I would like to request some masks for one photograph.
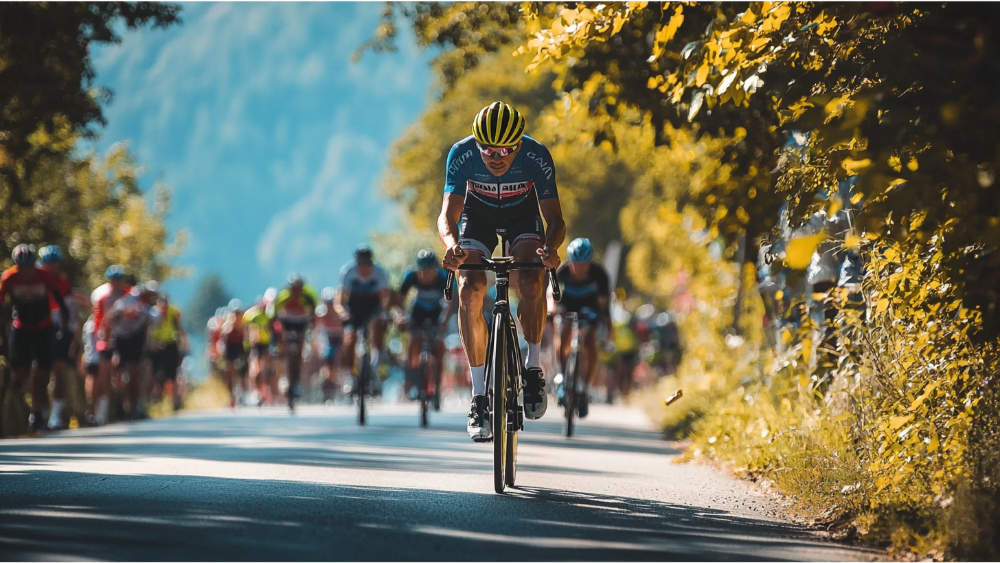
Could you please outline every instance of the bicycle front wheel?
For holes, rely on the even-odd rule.
[[[576,390],[576,384],[578,368],[578,351],[574,343],[571,347],[570,353],[567,359],[566,368],[563,385],[564,393],[564,411],[566,423],[565,428],[565,433],[566,437],[572,437],[574,429],[574,418],[576,410],[577,395]]]
[[[505,332],[507,326],[502,313],[496,313],[493,322],[493,347],[489,365],[492,372],[492,403],[491,408],[494,457],[494,483],[496,493],[503,494],[506,485],[505,476],[507,449],[507,388],[509,375],[507,361],[508,353],[507,348],[508,344]]]

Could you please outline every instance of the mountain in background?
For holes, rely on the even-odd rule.
[[[189,279],[167,281],[163,286],[178,304],[189,304],[197,282],[216,271],[234,295],[248,303],[268,286],[282,284],[290,270],[301,272],[313,286],[337,285],[339,270],[370,231],[391,231],[400,225],[394,204],[382,197],[379,182],[392,140],[414,121],[426,104],[432,75],[427,63],[433,53],[417,51],[410,36],[401,36],[399,54],[367,55],[353,64],[350,55],[374,32],[382,7],[376,3],[291,3],[183,4],[182,26],[127,34],[122,44],[94,50],[97,83],[110,87],[116,95],[105,111],[109,123],[93,147],[103,152],[116,142],[127,142],[145,168],[144,188],[160,180],[173,189],[173,205],[168,224],[172,231],[187,229],[190,242],[176,263],[193,268]]]

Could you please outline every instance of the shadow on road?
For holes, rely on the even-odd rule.
[[[486,494],[182,476],[104,476],[96,474],[37,472],[28,467],[21,473],[6,473],[0,485],[4,505],[0,510],[0,559],[71,558],[185,560],[658,560],[713,560],[854,559],[858,553],[820,542],[803,530],[712,510],[618,496],[573,493],[546,489],[517,489],[505,496]]]
[[[247,462],[305,466],[428,472],[492,472],[492,460],[479,454],[490,446],[470,444],[461,415],[444,415],[436,427],[424,430],[416,429],[416,418],[387,417],[363,428],[341,424],[327,431],[315,423],[299,424],[296,418],[284,416],[222,416],[150,422],[110,427],[105,431],[55,435],[47,438],[0,443],[0,464],[11,462],[28,465],[48,465],[66,461],[136,459],[145,457],[186,458],[224,462]],[[675,455],[679,452],[655,433],[593,426],[581,428],[574,439],[563,438],[559,424],[531,424],[521,436],[521,443],[582,450]],[[530,464],[531,470],[596,476],[602,472],[565,465]],[[446,467],[442,467],[442,456],[448,456]],[[418,431],[422,440],[413,440]]]

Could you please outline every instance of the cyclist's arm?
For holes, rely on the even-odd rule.
[[[549,267],[558,267],[559,263],[559,259],[556,253],[563,242],[566,234],[566,225],[564,221],[560,202],[558,198],[547,198],[539,201],[540,209],[546,224],[546,230],[545,247],[553,253],[554,257],[554,264]]]
[[[450,249],[459,243],[459,236],[458,221],[460,220],[464,204],[464,195],[449,193],[444,195],[442,210],[438,220],[438,227],[439,235],[446,249]]]
[[[349,315],[348,306],[348,301],[350,296],[350,292],[345,290],[342,287],[337,290],[337,295],[334,304],[335,311],[342,317]]]

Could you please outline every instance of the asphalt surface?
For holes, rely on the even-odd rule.
[[[430,429],[419,429],[415,405],[377,405],[371,410],[369,427],[357,427],[354,410],[346,406],[304,408],[293,418],[280,408],[185,414],[176,418],[56,433],[41,438],[0,441],[0,560],[222,560],[870,560],[878,554],[822,540],[819,535],[782,519],[777,501],[739,481],[700,465],[673,463],[679,452],[655,433],[640,411],[596,406],[571,440],[561,436],[560,410],[551,405],[546,420],[528,421],[519,441],[518,487],[503,496],[493,493],[491,445],[474,445],[466,436],[462,409],[433,414]]]

